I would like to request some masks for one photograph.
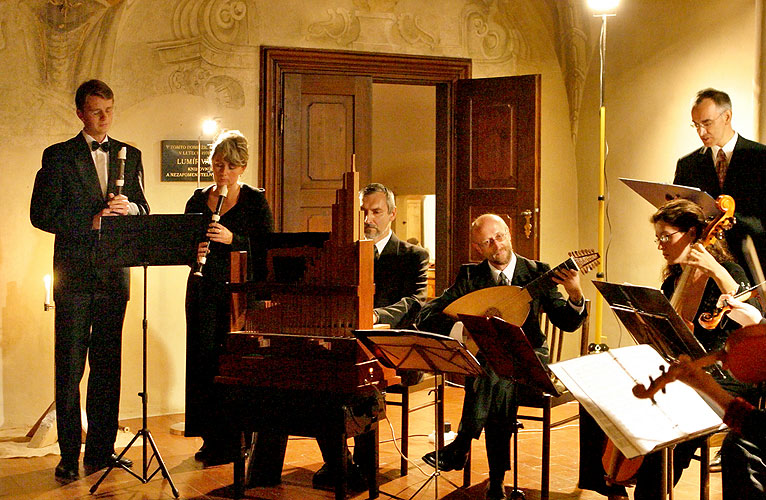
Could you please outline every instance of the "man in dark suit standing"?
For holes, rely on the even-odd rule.
[[[732,105],[729,96],[724,92],[710,88],[698,92],[691,110],[692,122],[704,146],[678,160],[673,183],[699,188],[715,198],[724,193],[734,198],[737,223],[726,235],[728,246],[738,263],[748,270],[742,249],[742,242],[749,233],[753,239],[757,253],[761,259],[766,258],[766,237],[763,232],[766,219],[766,198],[763,194],[763,188],[766,177],[766,146],[741,137],[732,127]]]
[[[484,428],[489,468],[489,486],[486,492],[487,500],[502,500],[506,498],[503,484],[505,472],[510,469],[510,443],[517,410],[514,381],[498,377],[478,354],[488,376],[467,378],[460,426],[455,440],[439,451],[439,469],[446,471],[463,469],[472,439],[478,439]],[[441,312],[451,303],[470,292],[489,287],[503,285],[525,286],[550,269],[547,264],[527,259],[513,252],[509,229],[503,219],[493,214],[485,214],[478,217],[471,225],[472,245],[485,259],[477,264],[463,264],[454,284],[440,296],[424,306],[416,322],[421,330],[447,334],[455,322]],[[566,301],[556,287],[545,290],[531,300],[529,313],[521,328],[540,357],[547,359],[548,348],[539,324],[539,312],[544,311],[555,325],[565,331],[575,330],[585,319],[584,299],[577,270],[563,270],[556,273],[555,282],[564,286],[569,297]],[[430,452],[422,458],[429,465],[436,466],[436,453]]]
[[[101,217],[148,214],[149,208],[143,192],[143,167],[139,150],[107,136],[113,117],[114,96],[112,91],[103,81],[91,80],[80,85],[75,95],[76,113],[83,124],[83,130],[70,140],[50,146],[43,152],[42,167],[37,174],[31,201],[30,216],[33,226],[55,235],[54,251],[55,349],[55,391],[58,438],[62,457],[54,473],[58,481],[69,482],[78,479],[82,428],[79,385],[88,359],[90,368],[86,405],[88,428],[83,462],[86,472],[90,473],[115,463],[114,444],[117,435],[120,390],[121,336],[129,290],[129,269],[97,267],[94,260]],[[122,194],[117,194],[119,172],[118,155],[122,147],[126,148]],[[123,457],[120,464],[130,467],[133,462]]]

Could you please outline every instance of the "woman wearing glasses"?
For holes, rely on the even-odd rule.
[[[707,225],[705,215],[700,205],[685,199],[675,199],[660,207],[650,218],[655,234],[655,241],[666,262],[663,272],[662,292],[669,299],[674,295],[684,269],[690,268],[679,312],[706,351],[722,349],[730,332],[742,327],[731,318],[725,318],[714,329],[708,330],[701,326],[698,320],[702,312],[713,312],[721,294],[735,294],[748,286],[748,280],[742,267],[735,263],[724,242],[719,240],[706,247],[700,242]],[[634,500],[653,500],[660,497],[661,453],[652,453],[645,457],[637,473]],[[674,485],[688,466],[694,454],[706,438],[699,438],[679,444],[674,449]],[[580,487],[595,490],[614,498],[628,497],[616,487],[606,488],[598,478],[601,472],[581,469]],[[713,375],[719,384],[732,394],[753,401],[755,395],[753,387],[717,373]],[[581,421],[581,433],[602,434],[600,429],[594,429],[595,423],[587,417]]]

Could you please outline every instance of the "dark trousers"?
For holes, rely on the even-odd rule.
[[[127,300],[108,292],[72,293],[56,298],[55,331],[55,392],[58,436],[62,459],[75,462],[79,459],[81,436],[80,384],[87,359],[90,369],[87,386],[86,409],[88,424],[84,461],[97,463],[113,453],[118,425],[121,367],[121,338]]]
[[[517,410],[514,384],[510,381],[498,377],[492,372],[487,376],[466,379],[464,400],[457,441],[462,444],[466,440],[479,438],[484,429],[488,464],[491,478],[503,475],[510,467],[510,440],[513,433]]]
[[[746,440],[732,432],[728,432],[721,449],[722,457],[722,478],[723,500],[766,500],[766,464],[764,458],[766,452],[762,446]]]

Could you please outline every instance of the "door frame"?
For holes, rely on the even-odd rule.
[[[266,197],[272,207],[281,207],[281,177],[282,153],[281,149],[282,111],[280,105],[282,101],[282,77],[284,73],[337,74],[351,76],[371,76],[374,83],[382,83],[435,86],[436,90],[436,118],[435,185],[437,205],[436,212],[436,244],[438,258],[436,262],[436,294],[440,294],[453,280],[450,271],[453,267],[449,244],[453,229],[454,190],[456,157],[454,117],[456,102],[456,88],[458,79],[471,79],[472,59],[316,49],[262,46],[260,52],[259,161],[259,182],[266,190]],[[275,229],[279,231],[282,226],[282,214],[275,211]]]

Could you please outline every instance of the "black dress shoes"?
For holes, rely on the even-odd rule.
[[[332,491],[335,489],[335,481],[336,477],[334,472],[327,464],[323,464],[321,468],[312,476],[312,488]],[[349,491],[354,492],[360,492],[367,489],[367,483],[358,465],[350,461],[347,464],[347,471],[346,486]]]
[[[107,467],[111,466],[115,467],[132,468],[133,464],[132,460],[124,456],[118,460],[118,454],[113,453],[104,459],[95,461],[84,460],[83,465],[85,472],[89,475]]]
[[[67,461],[62,459],[56,467],[55,470],[55,476],[56,480],[62,483],[69,483],[79,479],[79,463],[77,460],[73,461]]]
[[[438,454],[439,462],[439,470],[443,471],[462,470],[467,462],[468,455],[467,451],[464,451],[457,446],[455,446],[453,442],[441,449]],[[422,458],[424,462],[432,467],[436,468],[436,452],[430,452],[425,455]]]
[[[490,485],[487,489],[485,493],[485,500],[506,500],[510,497],[506,497],[503,485],[501,484],[499,487],[494,485]]]

